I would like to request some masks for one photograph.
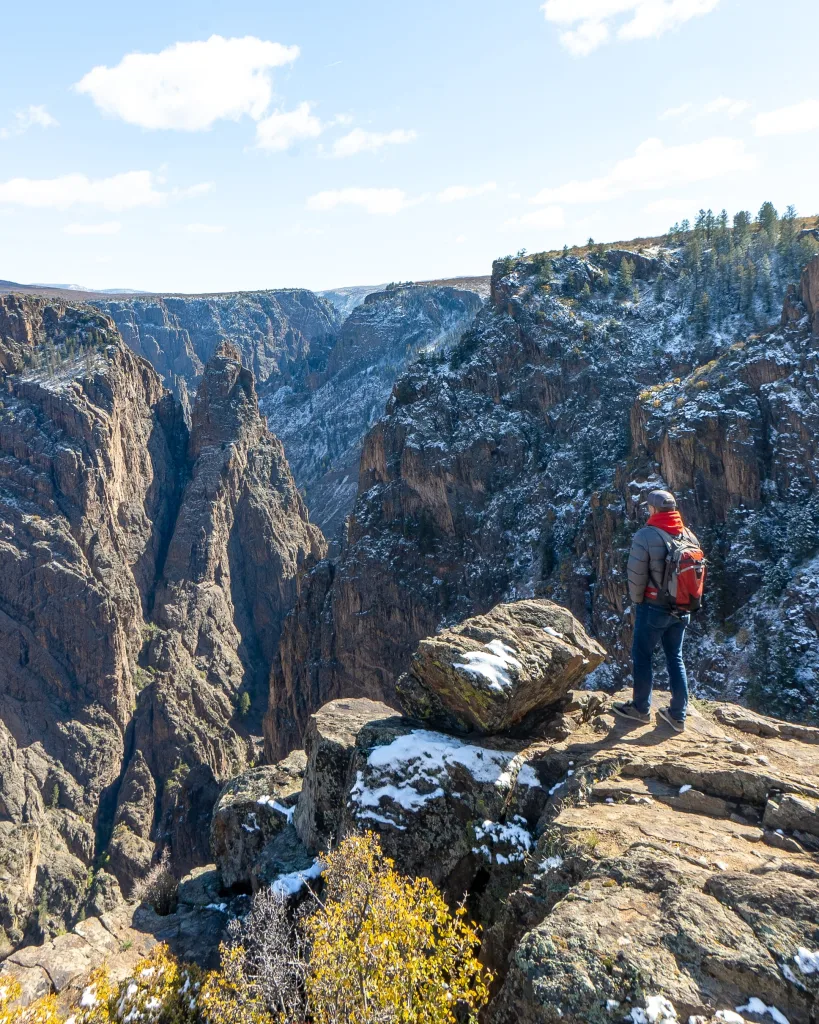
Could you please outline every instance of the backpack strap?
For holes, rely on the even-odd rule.
[[[670,535],[665,531],[655,526],[648,527],[655,531],[660,537],[666,550],[666,561],[660,583],[656,588],[658,592],[658,597],[664,594],[668,596],[668,581],[669,563],[670,557],[674,551],[674,546]],[[651,565],[649,559],[649,580],[651,577]]]

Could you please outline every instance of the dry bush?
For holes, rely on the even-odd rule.
[[[170,859],[166,850],[159,862],[152,867],[143,879],[137,881],[133,888],[132,899],[140,903],[148,904],[161,916],[165,916],[174,912],[177,906],[178,883],[170,868]]]
[[[304,988],[308,965],[308,954],[299,915],[293,915],[284,896],[266,887],[255,895],[250,912],[243,921],[233,920],[229,926],[231,949],[239,951],[243,973],[254,989],[255,994],[271,1012],[277,1014],[282,1021],[300,1021],[304,1019]]]

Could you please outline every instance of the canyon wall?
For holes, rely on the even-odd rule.
[[[124,345],[111,319],[89,306],[13,295],[0,300],[0,362],[3,378],[0,424],[0,872],[5,879],[0,900],[0,946],[49,935],[77,919],[83,908],[114,902],[146,872],[159,849],[167,848],[179,870],[208,859],[207,826],[220,781],[259,756],[259,728],[271,662],[283,621],[298,594],[300,572],[325,553],[323,535],[309,521],[279,442],[270,434],[258,409],[252,373],[242,366],[237,349],[221,348],[205,366],[188,431],[182,406],[164,387],[152,366]]]

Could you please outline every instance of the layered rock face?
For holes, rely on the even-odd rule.
[[[272,430],[282,439],[297,482],[304,487],[310,513],[330,539],[340,539],[345,519],[352,508],[357,488],[362,439],[382,413],[395,379],[408,363],[418,358],[435,358],[438,352],[454,344],[469,325],[482,304],[478,294],[449,287],[401,286],[368,295],[345,319],[325,359],[315,358],[313,372],[304,382],[288,382],[261,402]]]
[[[136,661],[142,642],[143,621],[178,498],[180,454],[187,434],[172,400],[151,368],[122,345],[111,322],[96,311],[10,298],[2,301],[4,333],[4,351],[8,354],[0,419],[2,530],[0,549],[0,731],[4,768],[0,776],[0,827],[4,831],[3,942],[19,943],[38,904],[45,929],[74,916],[85,899],[87,867],[95,856],[97,813],[119,778],[125,747],[125,734],[135,698]],[[82,351],[56,370],[31,366],[68,338]]]
[[[259,415],[252,378],[234,352],[216,356],[206,369],[189,436],[182,409],[150,365],[123,345],[111,320],[92,308],[11,296],[0,301],[0,349],[4,368],[0,428],[0,696],[0,956],[18,943],[67,925],[115,879],[90,879],[90,866],[104,863],[127,891],[151,864],[159,835],[181,870],[206,857],[210,813],[222,780],[253,758],[269,670],[282,622],[297,595],[299,571],[325,551],[320,532],[310,524],[280,446]]]
[[[358,498],[349,523],[347,545],[337,560],[316,570],[282,639],[266,730],[268,756],[279,755],[301,740],[308,712],[323,700],[352,694],[393,700],[394,685],[420,638],[500,601],[541,594],[567,605],[612,654],[615,673],[627,665],[631,626],[627,610],[625,563],[631,535],[643,518],[642,495],[662,483],[679,489],[684,516],[699,533],[713,560],[709,610],[696,625],[695,680],[719,694],[741,695],[756,677],[796,696],[776,708],[782,713],[805,717],[816,703],[809,662],[800,666],[798,686],[778,685],[776,659],[765,651],[780,643],[809,659],[816,631],[801,622],[780,642],[770,599],[758,592],[762,579],[785,556],[785,579],[819,549],[819,534],[809,526],[802,546],[784,539],[785,524],[813,522],[803,511],[814,491],[814,346],[808,309],[797,295],[787,325],[752,334],[753,322],[773,318],[787,278],[768,278],[765,294],[734,295],[715,280],[713,306],[707,302],[703,251],[653,246],[643,251],[500,260],[495,267],[491,305],[481,313],[446,365],[414,366],[396,382],[384,419],[366,436],[361,460]],[[758,650],[755,638],[734,670],[719,660],[715,638],[727,630],[749,643],[755,617],[763,611],[774,635]],[[643,419],[669,411],[664,396],[674,394],[675,442],[658,423],[647,430]],[[770,664],[762,675],[748,669],[750,656]],[[784,653],[778,662],[797,671],[798,661]],[[696,257],[699,289],[692,278],[691,261]],[[804,272],[810,283],[815,263]]]
[[[168,386],[178,392],[195,391],[205,364],[224,341],[239,347],[243,364],[253,372],[260,386],[277,386],[287,380],[304,375],[317,351],[321,353],[338,328],[338,317],[331,304],[316,294],[302,289],[202,296],[158,296],[101,300],[94,303],[113,319],[127,344],[136,352],[150,361]]]

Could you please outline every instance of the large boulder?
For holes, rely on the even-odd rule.
[[[534,840],[532,833],[549,796],[521,754],[526,744],[486,739],[469,742],[462,738],[420,728],[406,720],[395,718],[367,723],[359,732],[349,775],[350,782],[341,830],[342,835],[364,830],[379,832],[384,851],[395,860],[401,873],[428,876],[455,901],[474,888],[476,878],[496,876],[493,890],[501,900],[515,879]]]
[[[520,724],[530,714],[556,704],[606,657],[603,647],[587,635],[584,629],[568,610],[547,600],[528,600],[497,606],[485,615],[476,616],[419,643],[408,672],[397,682],[398,696],[406,713],[430,726],[452,732],[492,734],[502,732]]]
[[[302,843],[310,849],[319,849],[338,836],[348,787],[348,776],[358,733],[366,724],[383,719],[401,718],[398,713],[384,704],[364,698],[331,701],[310,717],[305,736],[305,747],[307,762],[303,788],[294,817],[295,828]]]
[[[293,752],[275,766],[265,766],[251,769],[230,780],[223,789],[215,806],[211,827],[211,849],[226,888],[250,885],[252,868],[264,848],[293,817],[294,807],[301,791],[304,772],[307,761],[305,753],[299,750]]]

